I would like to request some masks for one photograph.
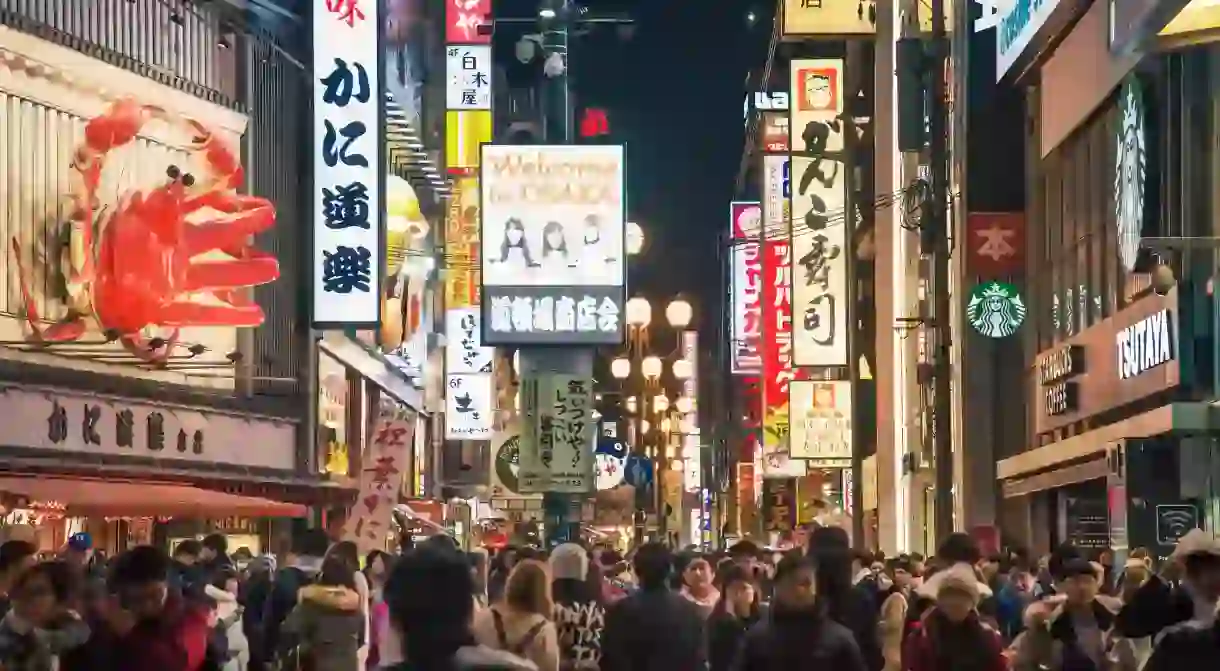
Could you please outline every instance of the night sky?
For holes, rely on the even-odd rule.
[[[742,103],[747,72],[763,65],[771,26],[771,2],[752,3],[747,0],[589,0],[590,12],[627,10],[636,21],[636,31],[628,43],[606,30],[605,36],[593,35],[573,45],[573,70],[579,101],[607,108],[615,140],[627,144],[628,216],[643,226],[647,241],[644,254],[636,258],[630,272],[631,291],[654,299],[654,305],[680,293],[699,309],[717,299],[721,289],[717,249],[718,235],[727,227],[728,207],[743,146]],[[746,18],[753,5],[760,5],[758,21],[751,27]]]

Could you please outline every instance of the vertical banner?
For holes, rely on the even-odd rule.
[[[312,17],[313,45],[314,173],[312,273],[313,277],[311,318],[315,329],[377,328],[381,318],[383,261],[385,257],[382,135],[383,75],[378,66],[383,23],[378,2],[362,5],[313,0]]]
[[[481,342],[480,312],[477,307],[448,309],[445,322],[447,338],[445,357],[446,379],[446,438],[453,440],[489,440],[493,437],[495,410],[493,387],[493,370],[494,348],[483,346]]]
[[[804,460],[809,468],[850,468],[852,455],[852,394],[851,383],[846,381],[818,381],[800,380],[789,383],[790,400],[792,411],[790,441],[790,458]]]
[[[492,0],[445,0],[445,43],[456,43],[490,45],[492,37],[492,30],[480,30],[481,26],[491,27],[492,11]]]
[[[761,307],[761,262],[759,244],[762,228],[762,209],[759,202],[733,202],[730,207],[732,280],[731,287],[731,330],[733,342],[731,353],[732,374],[757,375],[761,369],[759,350]]]
[[[682,383],[682,397],[689,406],[683,409],[679,403],[680,414],[681,454],[685,469],[684,479],[686,492],[698,492],[702,487],[702,441],[698,419],[697,394],[699,380],[698,375],[698,333],[694,331],[684,331],[681,335],[681,359],[690,364],[690,374]]]
[[[762,504],[764,523],[764,530],[768,532],[781,533],[793,531],[796,525],[797,502],[796,497],[796,478],[777,478],[763,480]]]
[[[523,378],[521,382],[522,421],[523,425],[519,457],[518,491],[522,493],[549,492],[580,494],[594,491],[596,424],[590,420],[593,403],[592,380],[571,375],[545,375],[535,378]]]
[[[851,218],[848,208],[843,91],[843,61],[838,59],[794,60],[792,66],[790,124],[792,157],[791,172],[794,183],[790,191],[791,241],[794,270],[792,285],[793,320],[792,331],[794,364],[799,367],[847,366],[849,362],[848,341],[850,330],[848,296],[849,231]]]
[[[392,529],[392,510],[397,503],[402,481],[409,468],[408,453],[413,443],[416,416],[414,412],[399,407],[382,410],[373,427],[365,454],[359,480],[359,494],[344,524],[342,538],[356,543],[362,556],[375,549],[384,550],[387,545],[387,537]]]

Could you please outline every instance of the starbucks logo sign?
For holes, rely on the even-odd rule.
[[[966,309],[966,316],[970,324],[979,334],[989,338],[1005,338],[1015,333],[1024,321],[1026,313],[1026,307],[1017,289],[1011,284],[999,282],[988,282],[977,286],[971,291]]]
[[[1133,271],[1136,267],[1145,220],[1146,188],[1148,167],[1147,163],[1146,110],[1144,96],[1138,80],[1134,77],[1128,77],[1121,90],[1119,100],[1119,116],[1114,183],[1115,210],[1118,233],[1117,238],[1120,260],[1127,271]]]

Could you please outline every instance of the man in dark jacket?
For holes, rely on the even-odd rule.
[[[827,618],[824,608],[819,606],[815,586],[815,569],[812,559],[792,553],[781,560],[776,570],[774,600],[768,616],[747,631],[733,671],[867,671],[864,659],[851,630]]]
[[[228,553],[228,540],[223,534],[213,533],[205,537],[201,543],[201,551],[199,557],[199,562],[209,581],[212,576],[221,571],[232,569],[234,565],[232,560]]]
[[[703,669],[706,659],[704,621],[698,606],[669,588],[668,581],[672,568],[673,559],[668,548],[660,543],[647,543],[639,548],[632,562],[640,589],[612,605],[607,611],[602,640],[601,671],[682,671]]]
[[[1156,635],[1167,628],[1193,619],[1211,623],[1220,600],[1220,544],[1210,538],[1203,530],[1195,529],[1181,539],[1165,568],[1164,575],[1150,575],[1142,585],[1129,578],[1124,588],[1124,604],[1118,615],[1115,627],[1120,634],[1128,638],[1139,638]],[[1174,585],[1172,581],[1181,574],[1181,584]],[[1140,572],[1131,570],[1131,576],[1138,576]]]
[[[298,593],[301,587],[313,583],[321,567],[323,559],[329,547],[329,539],[322,529],[308,529],[294,537],[286,566],[277,571],[270,593],[266,598],[262,622],[265,651],[279,650],[280,629],[285,619],[298,602]]]
[[[852,568],[853,554],[846,531],[839,527],[826,526],[815,529],[810,535],[808,556],[816,566],[817,592],[820,606],[831,620],[847,628],[852,634],[868,671],[878,671],[884,664],[878,633],[878,615],[873,595],[866,590],[852,584]]]
[[[199,563],[202,546],[198,540],[188,539],[180,542],[174,547],[169,576],[169,586],[183,594],[193,597],[202,595],[206,582],[203,570]]]

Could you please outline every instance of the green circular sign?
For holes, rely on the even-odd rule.
[[[518,494],[517,489],[519,485],[517,473],[519,461],[520,435],[513,435],[502,443],[498,449],[494,461],[496,474],[501,484],[512,494]]]
[[[1016,287],[1008,283],[992,281],[980,284],[974,287],[970,293],[966,310],[967,321],[980,334],[989,338],[1003,338],[1013,335],[1023,323],[1026,315],[1026,307]]]

